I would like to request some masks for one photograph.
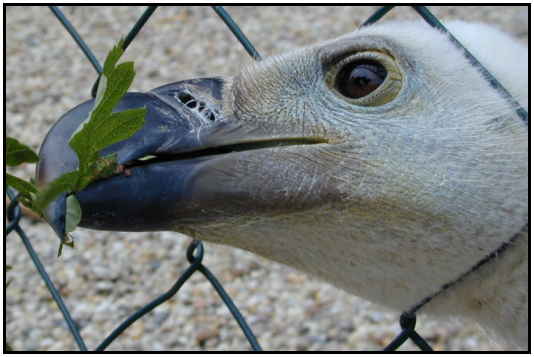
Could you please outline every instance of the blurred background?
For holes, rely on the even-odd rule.
[[[398,321],[399,314],[369,303],[295,270],[234,248],[206,244],[204,264],[215,273],[241,310],[265,350],[381,350],[399,332]],[[75,232],[76,249],[65,248],[61,257],[57,259],[58,239],[45,223],[24,218],[22,224],[76,320],[89,349],[94,349],[121,321],[170,287],[188,265],[185,254],[190,238],[177,233],[130,233],[102,232],[80,229]],[[5,59],[6,133],[38,150],[47,131],[62,114],[88,98],[97,74],[77,46],[46,6],[8,6],[6,10]],[[252,60],[210,7],[168,6],[157,10],[125,53],[123,60],[135,60],[137,75],[131,90],[146,91],[166,83],[203,76],[233,75]],[[125,331],[107,350],[243,350],[249,348],[247,341],[209,283],[198,272],[172,300],[164,304]],[[354,30],[379,7],[374,6],[310,7],[227,6],[227,10],[264,57],[336,37]],[[6,263],[14,267],[6,276],[12,281],[6,292],[6,338],[15,350],[75,350],[76,346],[57,307],[37,273],[17,235],[11,234],[5,239]],[[126,35],[145,8],[141,6],[60,6],[101,61],[118,40]],[[528,40],[528,8],[524,6],[431,6],[430,10],[441,20],[454,19],[489,23],[514,35],[526,44]],[[420,316],[417,330],[438,350],[490,350],[498,348],[473,324],[459,321],[444,321]],[[400,5],[383,19],[420,19],[413,10]],[[34,164],[8,171],[26,179],[34,176]],[[401,350],[417,349],[412,343],[406,343]]]

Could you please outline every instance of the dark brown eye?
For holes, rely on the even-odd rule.
[[[387,70],[379,61],[363,59],[346,64],[339,72],[335,80],[335,87],[344,96],[355,99],[365,97],[374,91],[383,83],[387,76]]]
[[[404,79],[404,74],[395,57],[383,51],[373,50],[367,50],[354,53],[344,58],[338,59],[328,68],[324,75],[325,84],[332,90],[334,94],[349,103],[361,107],[376,107],[384,105],[393,101],[399,96],[403,87]]]

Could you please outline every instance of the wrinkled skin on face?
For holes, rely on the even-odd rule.
[[[424,24],[392,24],[373,26],[330,41],[263,60],[248,67],[234,77],[219,81],[220,98],[204,100],[217,107],[216,120],[182,119],[188,124],[166,134],[181,139],[157,149],[144,149],[143,155],[191,152],[238,143],[255,143],[252,148],[133,166],[129,177],[119,176],[95,183],[78,195],[85,215],[81,225],[98,229],[135,230],[173,230],[187,233],[197,238],[239,247],[314,274],[352,293],[398,309],[406,309],[461,274],[520,230],[528,218],[528,130],[512,108],[445,37]],[[387,103],[360,105],[340,94],[329,79],[334,67],[350,56],[369,52],[388,57],[397,69],[399,89]],[[524,106],[527,100],[526,49],[501,33],[484,27],[486,37],[508,43],[506,51],[488,54],[481,32],[464,23],[451,24],[451,30],[484,63]],[[506,297],[484,287],[496,285],[497,274],[490,270],[477,278],[477,288],[461,287],[440,304],[430,304],[429,312],[454,312],[484,321]],[[523,301],[527,293],[526,255],[512,252],[498,263],[510,270],[506,284],[521,282],[512,299]],[[506,337],[521,346],[526,340],[526,303],[518,303],[516,312],[498,311],[503,320],[517,320],[518,327],[505,325]],[[109,150],[124,153],[123,162],[133,149],[122,143]],[[521,70],[510,70],[507,56],[514,59]],[[196,97],[203,96],[196,88],[188,88]],[[269,143],[259,148],[258,142]],[[526,245],[526,237],[518,245]]]

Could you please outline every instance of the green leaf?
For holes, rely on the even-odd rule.
[[[13,138],[7,136],[6,141],[6,166],[16,166],[22,163],[34,163],[38,161],[38,156],[32,149]]]
[[[102,100],[100,104],[100,111],[96,113],[100,115],[104,114],[109,115],[127,91],[131,85],[135,76],[134,63],[132,62],[126,62],[120,64],[110,73],[105,76],[107,80],[107,86]]]
[[[122,38],[117,44],[108,54],[104,63],[103,72],[104,74],[108,74],[111,72],[122,55],[124,51],[123,47],[124,45],[124,41]]]
[[[100,157],[101,150],[115,143],[129,138],[144,126],[144,118],[147,112],[146,108],[134,109],[112,113],[131,85],[135,76],[134,63],[128,62],[117,64],[124,51],[123,47],[124,43],[122,39],[109,53],[104,63],[103,73],[100,77],[94,105],[87,117],[72,135],[69,141],[69,145],[76,153],[79,163],[78,170],[64,174],[46,186],[44,190],[34,192],[35,199],[28,198],[27,200],[35,210],[41,212],[54,200],[63,193],[70,193],[80,191],[92,182],[120,173],[123,169],[117,162],[117,154]],[[73,194],[66,198],[66,233],[73,231],[81,220],[81,206]],[[60,255],[64,243],[69,246],[69,242],[64,238],[58,250]],[[71,238],[70,244],[74,244]]]
[[[66,223],[65,232],[68,233],[74,231],[80,222],[81,221],[82,213],[80,204],[78,200],[74,195],[67,196],[66,205]]]
[[[108,130],[112,130],[114,128],[107,123],[113,110],[127,91],[131,84],[135,75],[133,67],[133,62],[119,64],[109,75],[109,79],[105,74],[100,84],[106,87],[104,92],[101,97],[97,99],[95,106],[91,112],[89,121],[85,122],[80,130],[75,133],[69,142],[69,144],[79,157],[79,169],[83,176],[88,169],[91,161],[95,161],[97,158],[98,151],[102,149],[102,140],[94,140],[104,134],[108,134]],[[131,132],[127,137],[132,136]],[[101,145],[94,145],[98,142]]]
[[[27,196],[31,196],[31,194],[36,194],[38,191],[36,187],[31,183],[21,179],[15,176],[6,173],[6,184],[12,187],[17,190],[17,191],[23,195]]]
[[[34,201],[34,204],[37,210],[43,211],[56,197],[65,192],[72,192],[74,189],[79,176],[79,171],[77,170],[64,174],[48,184],[44,189],[38,193]]]
[[[89,169],[78,181],[75,191],[80,191],[84,189],[87,185],[94,181],[112,176],[120,172],[119,167],[117,160],[117,154],[113,153],[104,157],[99,157],[96,161],[92,163]]]
[[[129,138],[143,126],[146,113],[146,108],[133,109],[115,113],[111,113],[127,91],[132,82],[135,75],[133,62],[127,62],[119,65],[115,68],[108,67],[101,78],[94,107],[89,115],[89,120],[83,123],[82,127],[73,134],[69,144],[78,156],[80,174],[75,189],[77,191],[81,190],[94,180],[110,176],[116,173],[118,165],[115,160],[105,159],[99,163],[99,151],[115,143]],[[116,47],[109,56],[117,56]],[[117,62],[110,59],[107,64]]]
[[[105,76],[101,76],[99,79],[99,83],[97,88],[97,92],[94,105],[87,117],[72,134],[68,144],[77,154],[79,162],[79,168],[82,172],[88,165],[91,160],[90,156],[91,148],[90,149],[91,141],[87,139],[92,133],[92,124],[90,124],[91,120],[95,120],[93,114],[99,107],[104,95],[104,93],[107,87],[107,81]]]
[[[101,103],[105,93],[107,89],[107,78],[105,75],[101,75],[98,80],[98,85],[97,90],[94,107],[93,107],[89,113],[88,117],[85,119],[88,121],[91,119],[93,111],[100,106],[100,102]]]
[[[144,119],[147,112],[147,108],[137,108],[114,113],[100,126],[99,130],[102,134],[94,140],[94,145],[99,151],[113,144],[124,140],[132,136],[144,126]]]
[[[92,124],[97,128],[101,122],[105,120],[127,91],[132,83],[135,76],[134,66],[134,62],[126,62],[121,64],[108,74],[104,74],[103,78],[106,78],[101,84],[106,86],[101,99],[95,103],[95,107],[91,113]]]

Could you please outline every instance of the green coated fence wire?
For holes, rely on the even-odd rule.
[[[415,11],[431,26],[446,34],[451,42],[462,51],[471,64],[481,71],[483,76],[494,89],[515,109],[517,114],[527,126],[529,121],[528,117],[528,113],[513,97],[506,89],[477,59],[469,50],[462,45],[460,41],[455,38],[453,34],[449,32],[447,28],[430,12],[426,6],[411,6]],[[368,26],[378,21],[397,6],[384,6],[379,9],[369,18],[363,23],[362,27]]]
[[[373,24],[378,21],[394,8],[396,7],[394,6],[383,6],[370,16],[361,26],[361,27],[365,27]]]
[[[203,244],[200,241],[196,240],[189,245],[187,252],[187,259],[191,265],[186,270],[179,278],[169,291],[160,296],[133,314],[116,328],[96,349],[96,351],[103,351],[110,344],[127,328],[140,318],[174,296],[188,279],[197,271],[201,272],[208,280],[212,285],[228,308],[245,335],[250,344],[252,349],[257,351],[262,350],[256,338],[240,312],[215,276],[202,263],[204,252]]]
[[[94,54],[82,38],[74,27],[59,8],[56,6],[48,6],[52,12],[71,36],[87,58],[90,62],[99,75],[103,70],[102,66]]]
[[[463,51],[464,54],[471,64],[480,70],[484,77],[497,92],[515,109],[518,115],[528,127],[528,113],[512,96],[504,87],[476,58],[469,50],[465,48],[429,10],[424,6],[413,6],[414,9],[422,16],[425,21],[433,27],[447,34],[451,42]]]
[[[57,305],[63,315],[69,329],[74,338],[76,343],[81,351],[88,351],[85,343],[81,336],[77,325],[71,316],[70,313],[59,292],[50,278],[26,234],[19,224],[22,215],[20,206],[17,198],[11,189],[8,186],[7,193],[11,200],[10,204],[7,211],[7,217],[10,222],[6,228],[6,237],[10,232],[15,231],[21,239],[29,255],[42,279]]]
[[[156,10],[158,6],[147,6],[147,8],[124,39],[123,46],[122,45],[123,50],[126,50],[130,44],[139,32]],[[100,79],[101,72],[99,72],[99,75],[93,86],[91,90],[91,95],[94,99],[96,96],[97,90]]]
[[[240,28],[235,22],[227,11],[221,6],[214,6],[212,7],[217,14],[225,23],[229,29],[234,35],[236,38],[243,46],[249,55],[256,60],[261,60],[261,56],[259,53],[245,35]]]
[[[125,51],[127,48],[139,32],[156,10],[159,6],[148,6],[144,13],[142,15],[134,25],[133,27],[124,39],[123,48]]]

